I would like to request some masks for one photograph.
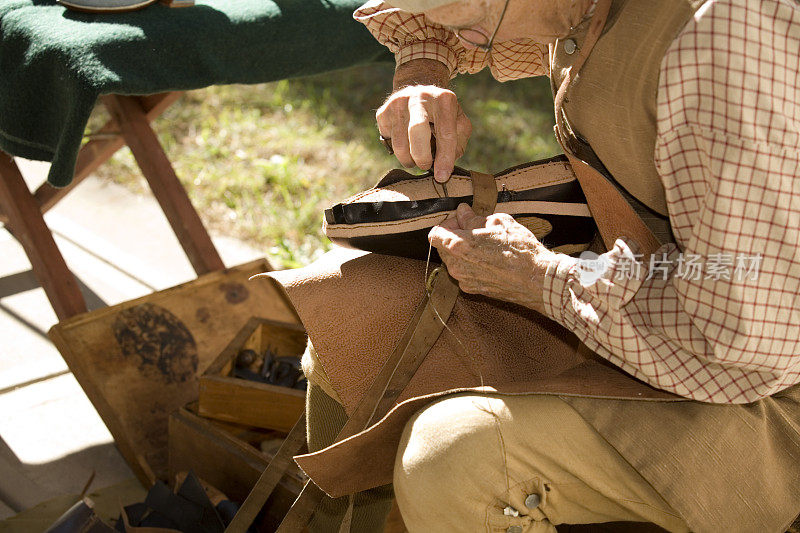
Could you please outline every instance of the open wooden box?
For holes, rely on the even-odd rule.
[[[198,378],[218,357],[231,340],[253,316],[263,316],[301,329],[299,319],[285,296],[272,285],[261,280],[248,281],[253,275],[272,269],[264,259],[204,275],[192,281],[133,300],[73,317],[54,326],[49,335],[112,434],[123,456],[145,486],[149,486],[157,479],[167,480],[167,427],[170,414],[198,397]]]
[[[204,417],[254,427],[289,432],[304,411],[306,394],[304,390],[243,379],[232,376],[237,357],[243,350],[251,350],[262,359],[255,362],[256,366],[263,362],[263,353],[268,348],[279,356],[300,358],[306,346],[306,335],[302,326],[295,323],[283,322],[262,318],[252,318],[247,323],[199,378],[199,414]]]

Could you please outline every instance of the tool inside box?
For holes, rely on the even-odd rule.
[[[249,320],[246,324],[199,379],[199,404],[198,411],[201,416],[242,425],[288,432],[303,412],[305,405],[305,379],[300,368],[300,358],[306,346],[307,339],[304,329],[299,324],[270,320],[256,317]]]

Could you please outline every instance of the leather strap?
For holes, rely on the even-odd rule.
[[[480,216],[487,216],[494,213],[497,201],[497,190],[495,177],[493,175],[470,171],[473,187],[473,210]]]
[[[587,203],[605,244],[606,248],[610,250],[617,238],[621,238],[633,249],[634,253],[641,253],[645,259],[662,245],[615,187],[595,169],[583,161],[568,153],[567,154],[575,174],[587,199]]]
[[[289,433],[275,455],[254,486],[226,529],[224,533],[243,533],[247,530],[269,497],[292,462],[292,457],[303,449],[306,445],[306,416],[302,414]]]
[[[622,238],[646,258],[662,245],[615,186],[598,171],[575,155],[569,148],[565,138],[563,120],[563,105],[568,87],[582,67],[601,34],[608,16],[612,0],[598,0],[583,46],[559,87],[554,102],[557,139],[569,160],[586,197],[587,203],[607,249],[612,249],[617,238]]]

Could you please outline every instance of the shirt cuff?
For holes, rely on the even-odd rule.
[[[457,74],[458,61],[458,57],[455,51],[441,40],[430,39],[429,40],[417,41],[401,46],[395,56],[396,62],[398,66],[414,59],[429,59],[436,60],[446,65],[450,73],[451,78]]]
[[[566,327],[571,328],[569,313],[565,312],[571,301],[569,290],[569,283],[575,279],[575,274],[579,267],[579,259],[565,254],[557,254],[555,258],[548,263],[542,285],[543,309],[548,316]]]

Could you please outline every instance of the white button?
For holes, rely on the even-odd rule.
[[[564,41],[564,50],[566,54],[571,55],[577,50],[577,46],[576,42],[572,39],[568,39]]]
[[[506,533],[522,533],[522,531],[523,531],[521,526],[511,526],[507,528]]]
[[[533,509],[537,507],[541,503],[541,499],[539,495],[535,493],[528,495],[524,502],[526,507],[529,509]]]

